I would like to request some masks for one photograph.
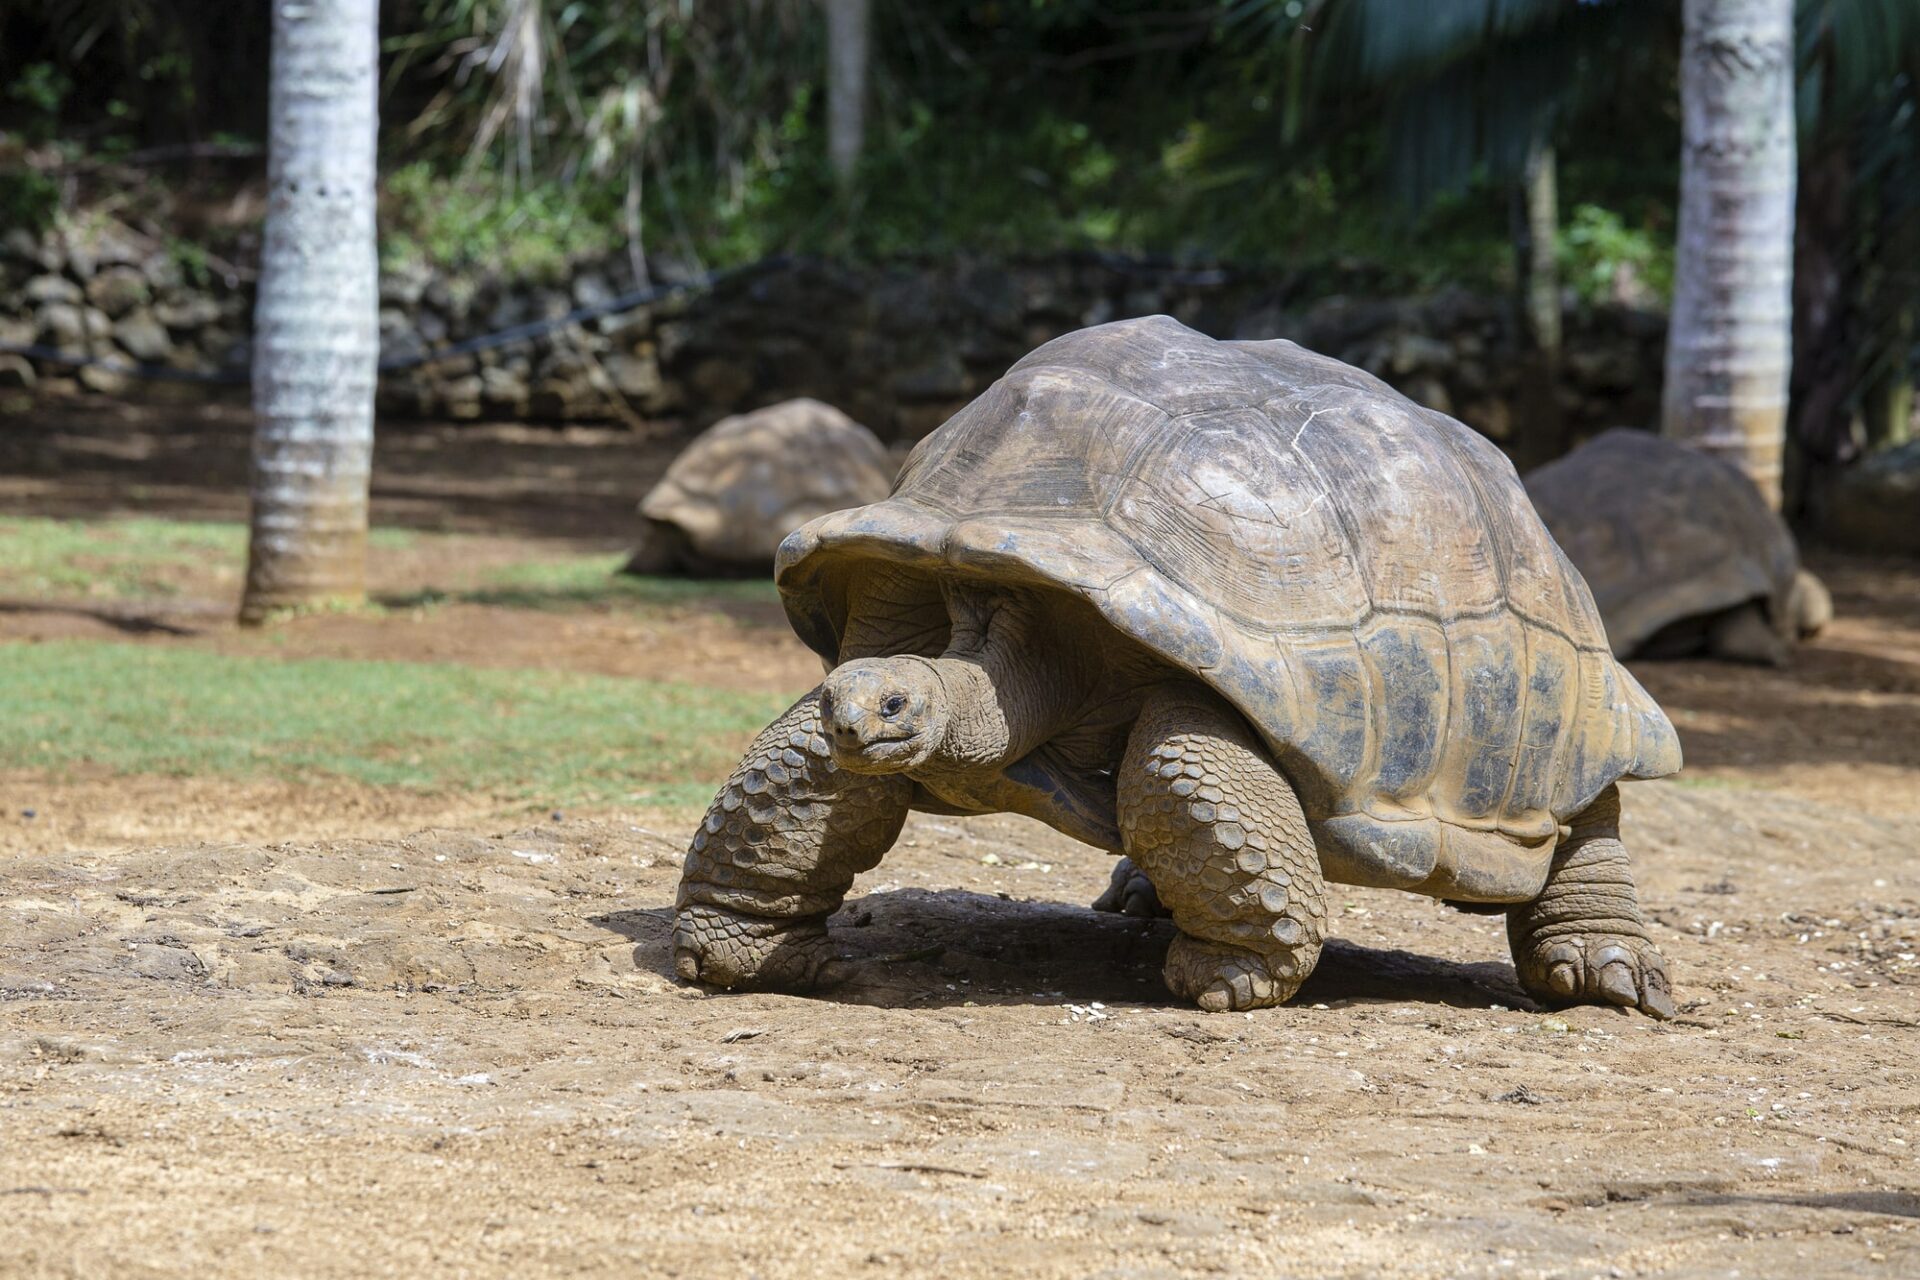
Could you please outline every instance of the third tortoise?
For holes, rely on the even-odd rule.
[[[1649,432],[1614,428],[1525,477],[1528,494],[1561,547],[1587,580],[1615,655],[1660,658],[1702,653],[1721,658],[1783,664],[1796,641],[1816,632],[1832,618],[1831,596],[1815,576],[1801,568],[1793,534],[1744,473],[1727,461]]]
[[[1506,912],[1519,976],[1536,995],[1672,1011],[1663,962],[1644,932],[1617,827],[1616,781],[1675,771],[1680,747],[1667,718],[1612,655],[1586,587],[1546,533],[1503,455],[1465,426],[1410,402],[1372,376],[1285,342],[1217,342],[1162,316],[1085,329],[1041,346],[918,447],[886,501],[816,519],[782,545],[777,579],[792,626],[830,667],[826,680],[762,732],[692,838],[679,899],[675,947],[680,974],[722,985],[808,986],[832,970],[823,919],[895,839],[907,812],[1021,812],[1124,858],[1101,904],[1111,909],[1170,911],[1179,932],[1166,961],[1169,987],[1210,1009],[1250,1008],[1288,998],[1314,965],[1325,923],[1325,880],[1395,887]]]

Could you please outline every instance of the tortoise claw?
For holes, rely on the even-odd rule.
[[[1304,975],[1290,976],[1290,957],[1284,954],[1268,957],[1247,949],[1199,940],[1183,933],[1174,939],[1167,957],[1164,977],[1171,992],[1193,1000],[1205,1012],[1234,1012],[1278,1005],[1293,995]]]
[[[1529,954],[1516,956],[1516,966],[1523,985],[1538,998],[1552,1005],[1592,1003],[1639,1009],[1655,1019],[1667,1020],[1675,1015],[1664,960],[1648,938],[1623,935],[1565,936],[1539,943]]]

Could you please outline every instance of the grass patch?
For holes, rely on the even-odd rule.
[[[237,522],[194,522],[139,517],[107,520],[63,520],[34,517],[0,517],[0,596],[34,598],[140,599],[179,595],[187,581],[202,580],[211,570],[237,582],[246,563],[247,525]],[[374,529],[369,538],[374,550],[408,546],[418,535],[406,530]]]
[[[1684,771],[1668,779],[1673,785],[1696,790],[1750,790],[1755,784],[1750,780],[1719,775],[1704,775]]]
[[[585,607],[671,606],[703,601],[777,602],[778,595],[770,577],[734,580],[636,576],[617,572],[626,556],[618,554],[513,564],[487,572],[479,586],[451,591],[430,590],[382,598],[381,603],[390,608],[420,607],[444,601],[541,610],[560,610]]]
[[[48,769],[84,765],[127,774],[299,778],[320,774],[423,792],[477,791],[540,807],[584,802],[703,805],[754,734],[787,704],[782,697],[612,677],[415,663],[239,658],[180,649],[68,641],[0,648],[0,766]]]

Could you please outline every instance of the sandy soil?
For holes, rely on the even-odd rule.
[[[1626,787],[1627,835],[1683,1013],[1668,1025],[1605,1009],[1540,1010],[1515,987],[1500,923],[1403,894],[1336,889],[1336,940],[1295,1004],[1256,1015],[1209,1017],[1171,1003],[1157,981],[1168,928],[1089,913],[1108,861],[1029,822],[919,818],[835,922],[854,978],[819,998],[707,994],[673,982],[665,950],[679,857],[694,814],[612,810],[535,823],[483,795],[413,796],[342,785],[0,774],[0,1275],[1349,1276],[1906,1276],[1920,1274],[1920,882],[1920,573],[1913,566],[1823,559],[1843,616],[1787,673],[1669,662],[1636,668],[1680,724],[1691,762],[1683,779]],[[628,674],[790,689],[813,673],[797,643],[753,608],[546,614],[464,605],[366,618],[306,618],[260,639],[232,631],[213,603],[197,614],[31,608],[0,615],[0,636],[84,635],[221,649],[566,666]],[[578,510],[530,511],[542,474],[612,472],[508,431],[505,497],[472,475],[408,485],[413,519],[524,545],[604,547]],[[30,465],[0,485],[8,509],[109,506],[217,515],[231,443],[184,445],[149,502],[116,469],[111,424],[38,449],[103,456],[76,497]],[[633,498],[609,482],[599,519],[621,517]]]
[[[1293,1007],[1213,1018],[1171,1005],[1156,981],[1167,930],[1084,911],[1104,878],[1105,858],[1016,819],[919,820],[840,917],[841,946],[863,962],[850,984],[821,998],[706,995],[671,981],[665,946],[681,833],[652,814],[491,834],[433,830],[398,839],[181,846],[10,859],[0,917],[0,1196],[0,1273],[11,1275],[1185,1275],[1913,1275],[1920,1266],[1920,1062],[1920,905],[1910,872],[1915,827],[1787,797],[1648,783],[1629,793],[1629,831],[1684,1012],[1672,1025],[1605,1010],[1539,1011],[1515,989],[1497,923],[1403,894],[1339,891],[1337,941]]]

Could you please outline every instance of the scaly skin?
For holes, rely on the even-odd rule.
[[[904,775],[859,775],[837,767],[821,728],[817,688],[764,729],[717,795],[688,850],[679,892],[674,940],[676,970],[681,978],[720,986],[805,990],[833,977],[825,918],[838,908],[856,875],[874,866],[897,838],[907,813],[912,785]]]
[[[1148,695],[1116,778],[1120,827],[1132,865],[1145,873],[1180,931],[1169,951],[1164,973],[1169,990],[1213,1012],[1278,1005],[1293,995],[1317,962],[1326,920],[1324,883],[1317,853],[1294,791],[1269,760],[1245,721],[1216,695],[1197,686],[1179,685]],[[1136,893],[1136,911],[1152,910]],[[1127,896],[1124,887],[1114,896],[1124,909]]]
[[[1557,847],[1546,885],[1537,899],[1508,912],[1508,933],[1516,970],[1524,987],[1539,1000],[1554,1005],[1589,1003],[1635,1007],[1660,1020],[1675,1016],[1664,959],[1649,938],[1638,902],[1627,853],[1618,835],[1619,803],[1617,787],[1610,787],[1574,819],[1569,836]]]

